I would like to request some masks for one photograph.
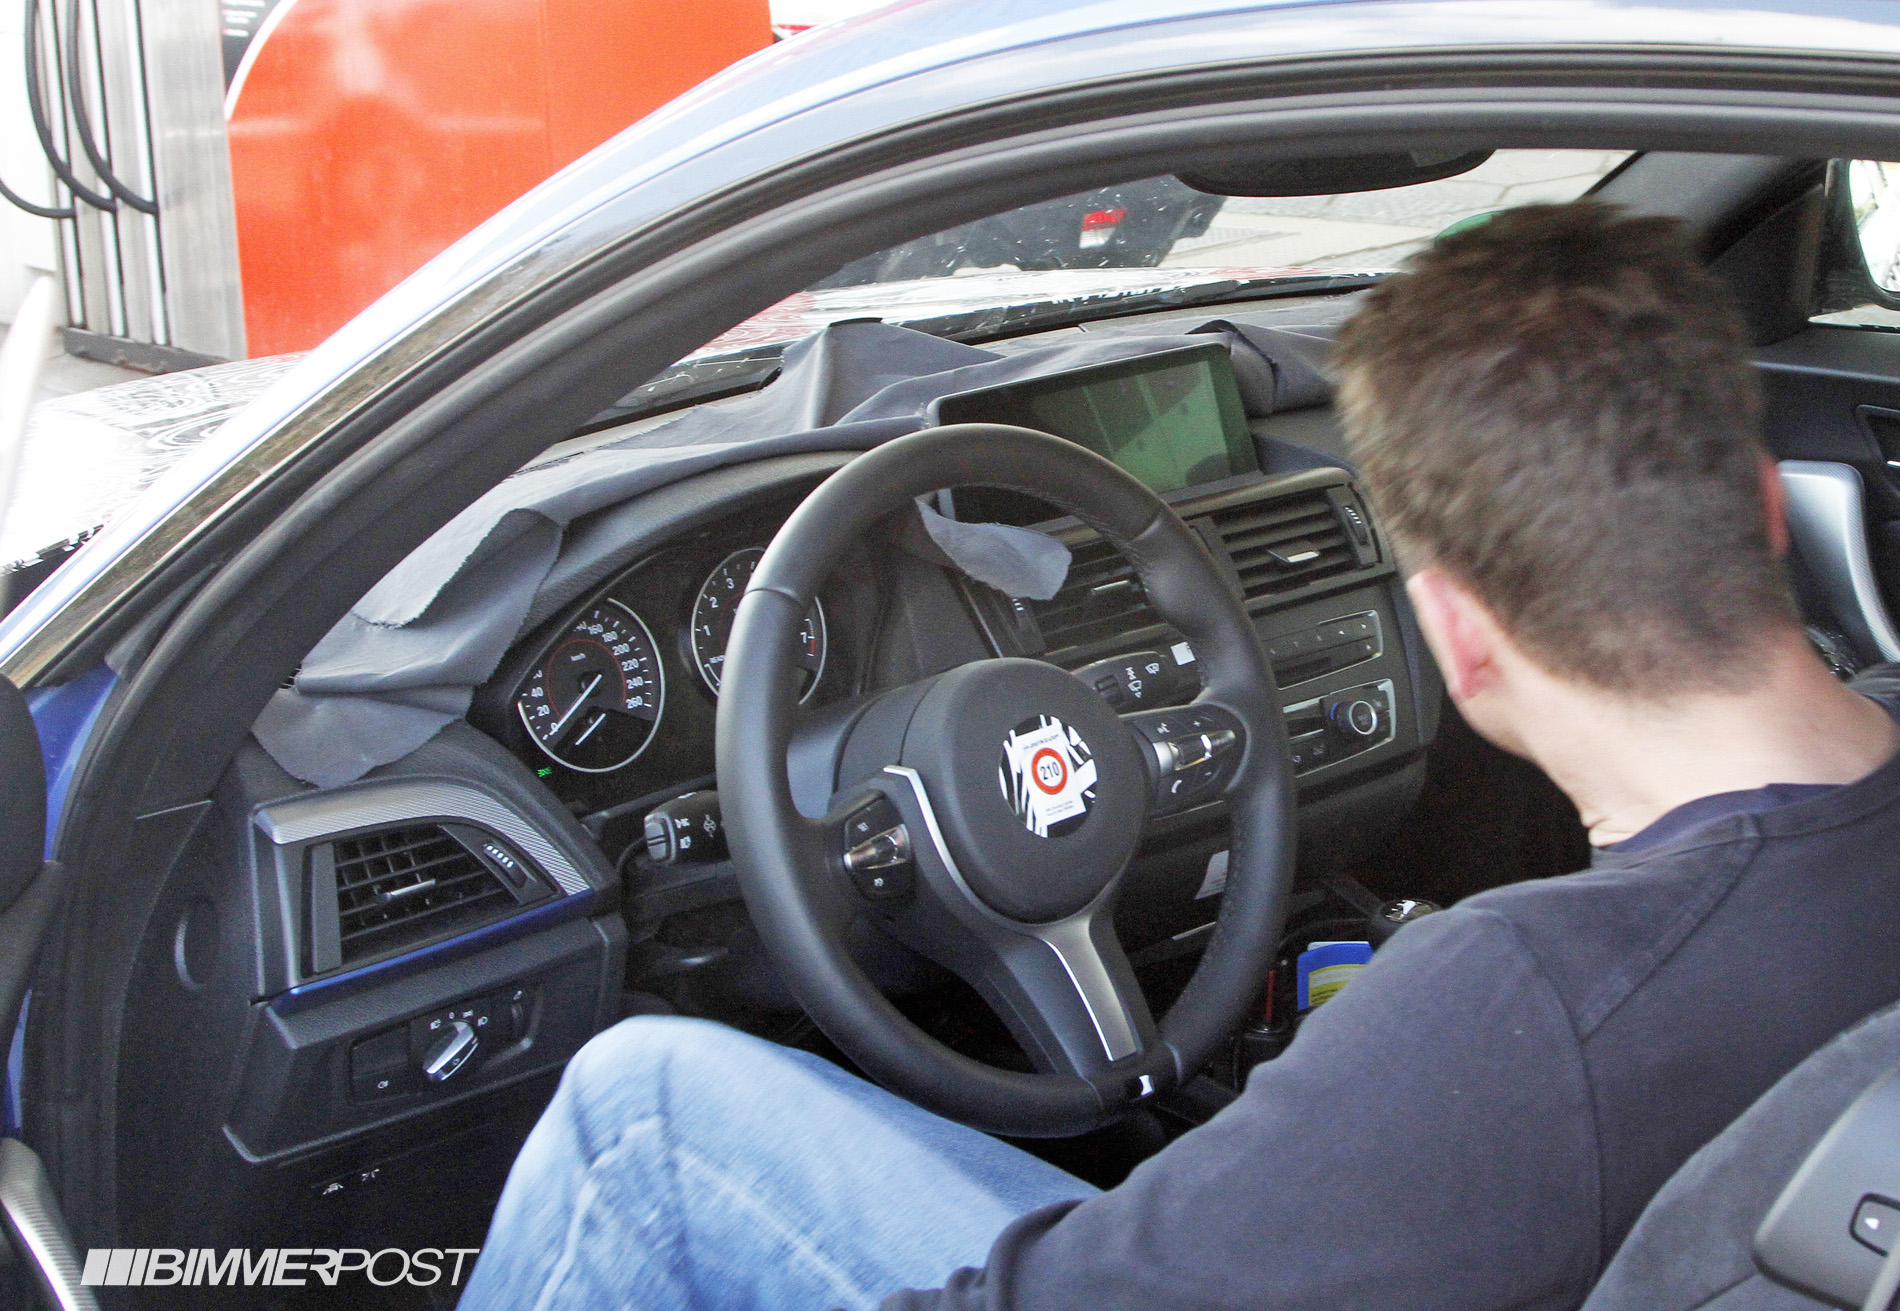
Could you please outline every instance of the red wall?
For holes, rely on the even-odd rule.
[[[313,346],[448,244],[554,171],[676,95],[770,40],[766,0],[282,0],[287,8],[256,53],[228,120],[250,355],[261,356]]]

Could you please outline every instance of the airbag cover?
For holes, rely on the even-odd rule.
[[[969,663],[940,676],[918,706],[905,733],[901,761],[921,775],[951,854],[970,891],[989,908],[1018,922],[1045,923],[1068,917],[1088,905],[1124,867],[1135,851],[1146,819],[1150,783],[1135,738],[1100,696],[1060,668],[1028,659],[1002,659]]]

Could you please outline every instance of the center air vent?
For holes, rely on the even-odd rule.
[[[1158,621],[1131,564],[1112,544],[1101,539],[1074,547],[1066,583],[1051,601],[1035,604],[1034,609],[1043,638],[1050,650],[1084,645],[1109,638],[1122,636]]]
[[[1210,509],[1183,508],[1191,523],[1209,537],[1217,533],[1249,602],[1287,596],[1317,582],[1379,565],[1379,549],[1353,488],[1334,478],[1322,484],[1259,499],[1233,494],[1213,501]],[[1068,664],[1087,659],[1097,645],[1113,643],[1126,650],[1131,641],[1157,640],[1141,631],[1160,625],[1131,564],[1113,545],[1098,538],[1072,546],[1073,559],[1066,582],[1051,601],[1026,603],[1041,645],[1029,648],[1045,652],[1058,663]]]
[[[1237,571],[1248,600],[1288,591],[1319,579],[1355,569],[1360,562],[1334,504],[1322,490],[1270,501],[1251,503],[1216,511],[1210,517]]]
[[[310,970],[315,973],[436,941],[505,918],[521,905],[548,896],[550,891],[526,866],[522,859],[495,839],[466,826],[422,823],[400,828],[383,829],[318,844],[310,847]]]

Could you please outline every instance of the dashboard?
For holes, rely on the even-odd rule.
[[[931,408],[938,420],[1033,422],[1116,460],[1153,486],[1199,533],[1254,617],[1282,692],[1290,745],[1289,765],[1303,798],[1301,850],[1311,870],[1340,867],[1383,838],[1417,793],[1422,755],[1436,728],[1437,686],[1402,603],[1389,550],[1347,470],[1336,463],[1276,472],[1274,420],[1246,416],[1228,349],[1215,342],[945,397]],[[736,601],[776,530],[818,478],[763,488],[620,568],[517,643],[476,697],[468,720],[524,763],[596,841],[619,873],[634,944],[630,986],[655,986],[695,953],[665,949],[672,919],[694,915],[692,934],[743,936],[742,912],[709,929],[713,908],[738,906],[736,873],[724,858],[712,745],[721,670]],[[804,619],[798,676],[806,716],[987,656],[1035,657],[1074,672],[1125,713],[1186,705],[1201,689],[1191,647],[1150,610],[1130,563],[1083,524],[1019,494],[972,486],[940,493],[935,508],[966,520],[1032,526],[1062,541],[1072,554],[1066,582],[1049,601],[1016,599],[967,575],[933,549],[916,521],[888,523],[837,569]],[[1132,950],[1190,953],[1217,913],[1224,813],[1211,781],[1181,778],[1127,884],[1121,925]],[[821,806],[842,778],[794,779],[794,790]]]
[[[637,1004],[781,1034],[800,1014],[754,934],[723,844],[713,734],[734,602],[785,518],[852,452],[807,450],[743,461],[649,490],[606,511],[619,535],[555,610],[511,643],[459,721],[407,756],[340,788],[310,789],[252,743],[223,782],[190,902],[169,961],[187,978],[197,915],[255,926],[250,964],[226,980],[189,984],[231,1000],[215,1024],[155,1002],[138,1034],[190,1033],[145,1054],[238,1152],[213,1156],[230,1195],[281,1211],[286,1190],[345,1198],[400,1145],[478,1126],[507,1138],[497,1107],[533,1107],[585,1039]],[[1040,377],[1019,392],[954,398],[954,417],[984,417],[984,405],[1010,406],[1141,467],[1203,541],[1254,620],[1280,688],[1299,803],[1299,878],[1312,886],[1379,846],[1416,804],[1441,692],[1405,606],[1389,547],[1336,449],[1325,408],[1258,415],[1237,404],[1223,350],[1196,346],[1147,374],[1123,364],[1093,377],[1087,406]],[[1034,526],[1070,549],[1066,580],[1049,600],[1023,600],[976,580],[934,548],[919,516],[894,516],[849,549],[805,616],[797,672],[800,713],[815,725],[849,713],[860,700],[984,657],[1031,657],[1070,671],[1126,714],[1183,708],[1201,688],[1192,647],[1153,612],[1128,561],[1084,524],[1014,494],[955,487],[936,509],[965,521]],[[1143,981],[1193,963],[1220,909],[1228,831],[1215,777],[1176,775],[1120,887],[1115,929]],[[864,970],[902,1004],[936,1008],[934,1024],[967,1030],[982,1004],[949,988],[946,973],[880,933],[867,915],[854,940]],[[820,803],[845,780],[800,760],[794,747],[793,793]],[[242,1051],[235,1072],[192,1054]],[[1166,424],[1200,424],[1193,451]]]
[[[724,857],[712,750],[719,672],[734,601],[772,534],[816,479],[807,479],[657,548],[586,594],[519,643],[478,696],[469,721],[507,749],[581,822],[619,872],[634,945],[633,987],[653,986],[680,966],[682,954],[663,945],[677,918],[695,916],[693,934],[743,934],[736,873]],[[1347,470],[1325,467],[1281,473],[1252,469],[1166,493],[1247,600],[1281,688],[1290,744],[1289,766],[1302,796],[1302,854],[1309,873],[1342,866],[1384,838],[1417,794],[1424,750],[1436,730],[1437,683],[1401,601],[1390,553]],[[1186,705],[1201,689],[1190,646],[1151,611],[1127,560],[1081,523],[974,488],[961,502],[1033,523],[1073,552],[1068,580],[1050,601],[1017,600],[931,558],[914,525],[893,524],[837,570],[806,617],[798,678],[807,716],[989,655],[1039,658],[1076,673],[1124,713]],[[1216,915],[1225,812],[1211,790],[1177,778],[1169,809],[1131,873],[1121,915],[1130,948],[1153,956],[1191,952]],[[807,781],[805,791],[822,799],[841,779]],[[733,911],[715,931],[708,913],[723,905]],[[683,848],[663,835],[691,829]]]
[[[554,794],[579,814],[596,815],[653,793],[709,785],[713,771],[712,734],[722,662],[737,600],[777,526],[797,502],[781,496],[657,548],[571,605],[515,647],[477,697],[469,719],[527,764]],[[833,580],[805,618],[800,671],[802,704],[813,710],[859,694],[879,597],[860,566]]]

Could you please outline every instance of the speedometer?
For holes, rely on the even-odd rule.
[[[690,639],[693,658],[705,683],[716,696],[720,688],[725,655],[739,601],[764,552],[760,547],[741,549],[726,557],[710,574],[698,592],[693,611]],[[827,656],[826,622],[821,604],[815,597],[801,624],[797,660],[801,669],[800,700],[808,699],[822,678]]]
[[[531,738],[553,760],[579,772],[602,773],[620,768],[639,756],[653,739],[664,707],[664,675],[652,634],[637,614],[614,600],[603,600],[580,613],[538,663],[516,693],[516,706]]]

